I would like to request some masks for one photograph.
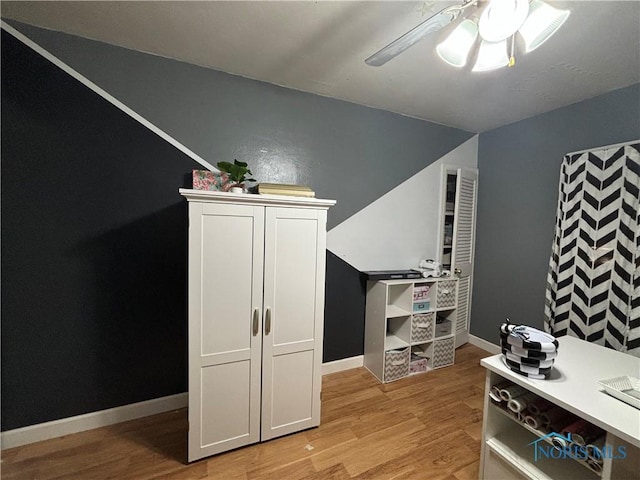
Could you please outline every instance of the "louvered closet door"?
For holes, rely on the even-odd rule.
[[[324,283],[326,211],[307,209],[267,207],[266,212],[265,237],[265,268],[264,301],[265,317],[263,343],[262,422],[261,437],[265,440],[318,425],[320,421],[320,399],[324,296]]]
[[[192,203],[190,204],[189,295],[189,461],[259,441],[260,435],[261,304],[262,300],[264,222],[264,208],[245,205]]]
[[[465,169],[458,169],[457,174],[455,209],[455,218],[453,234],[452,269],[459,278],[458,287],[458,300],[456,312],[456,347],[468,342],[469,319],[470,315],[475,233],[477,194],[477,183],[478,175],[476,171]]]

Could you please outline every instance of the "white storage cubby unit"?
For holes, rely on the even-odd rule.
[[[384,384],[413,374],[452,365],[454,361],[455,349],[455,332],[452,327],[455,323],[455,313],[457,294],[457,279],[448,277],[442,278],[368,281],[367,286],[364,361],[364,366]]]
[[[319,425],[322,357],[326,240],[326,211],[336,201],[207,191],[179,190],[189,203],[188,348],[189,416],[188,461]]]
[[[502,361],[502,355],[497,355],[481,360],[481,365],[487,368],[485,388],[481,461],[479,478],[488,480],[513,479],[604,480],[637,478],[640,470],[640,410],[607,394],[597,381],[628,375],[637,377],[640,373],[640,362],[638,358],[571,337],[566,336],[558,339],[559,343],[558,354],[550,378],[546,380],[529,379],[510,370]],[[514,383],[573,415],[605,431],[604,455],[601,464],[601,469],[595,469],[579,459],[580,455],[560,455],[559,449],[556,456],[535,455],[538,442],[546,442],[550,438],[544,438],[549,432],[532,428],[507,413],[490,399],[488,394],[492,386],[500,384],[506,381]],[[624,455],[620,454],[620,447],[624,448]]]

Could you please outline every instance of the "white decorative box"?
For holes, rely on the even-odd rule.
[[[425,312],[429,310],[430,310],[430,302],[428,301],[420,301],[418,302],[414,302],[413,305],[413,312]]]
[[[419,357],[412,355],[409,367],[409,374],[423,373],[427,371],[428,359]]]
[[[420,286],[416,286],[413,291],[413,300],[415,301],[428,300],[429,296],[430,286],[426,285],[422,285]]]

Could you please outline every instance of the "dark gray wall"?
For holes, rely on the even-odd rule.
[[[470,138],[472,133],[346,102],[301,92],[176,61],[11,21],[16,28],[125,104],[214,165],[219,161],[243,160],[250,164],[257,180],[309,184],[317,193],[318,197],[336,199],[338,204],[328,212],[328,230],[338,224]]]
[[[2,430],[6,430],[186,391],[186,324],[186,204],[176,191],[198,164],[33,51],[4,32],[2,36],[2,359]],[[329,209],[330,224],[337,224],[471,137],[470,133],[377,110],[291,90],[53,32],[38,32],[63,47],[58,56],[79,57],[82,65],[108,77],[101,86],[211,162],[236,158],[250,162],[261,180],[287,180],[308,183],[320,196],[337,199],[339,207]],[[358,271],[329,253],[327,265],[324,362],[363,354],[364,294]]]
[[[479,138],[479,168],[480,172],[472,313],[471,318],[471,333],[491,342],[498,343],[498,328],[507,316],[515,323],[527,324],[541,329],[543,325],[545,287],[557,204],[560,167],[564,153],[624,142],[640,138],[640,83],[610,93],[481,134]]]
[[[1,57],[1,145],[2,165],[1,188],[1,247],[2,305],[1,348],[2,430],[10,429],[186,391],[186,205],[177,192],[195,162],[3,31]]]

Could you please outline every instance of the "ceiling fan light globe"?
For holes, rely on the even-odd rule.
[[[529,11],[529,0],[491,0],[481,15],[479,23],[479,32],[482,39],[491,42],[498,42],[512,36],[523,24],[527,18]]]
[[[519,32],[524,41],[526,52],[530,52],[536,49],[552,36],[562,25],[570,15],[570,10],[558,10],[539,0],[534,0],[531,4],[529,15],[519,30]]]
[[[447,63],[455,67],[462,67],[466,65],[467,59],[470,51],[478,35],[478,28],[476,23],[472,20],[466,19],[457,26],[454,30],[444,41],[437,45],[436,50],[439,57]]]
[[[481,72],[494,70],[509,65],[509,57],[507,54],[507,41],[503,40],[498,42],[488,42],[483,40],[479,48],[476,62],[472,70],[474,72]]]

